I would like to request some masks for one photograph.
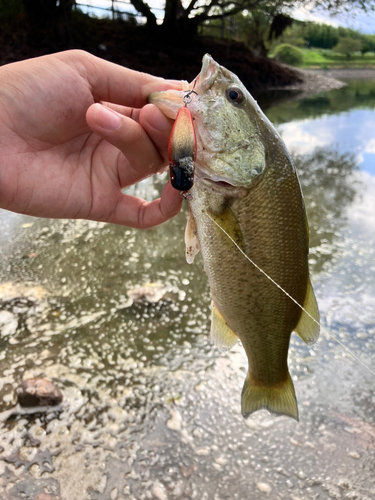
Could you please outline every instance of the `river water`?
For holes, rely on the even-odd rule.
[[[172,222],[145,232],[93,222],[36,219],[0,211],[0,413],[15,405],[14,389],[22,380],[35,376],[52,379],[65,395],[60,412],[28,416],[16,415],[0,424],[0,497],[5,499],[56,500],[193,499],[201,500],[314,499],[375,499],[375,376],[345,349],[349,350],[375,372],[375,80],[350,80],[348,87],[300,100],[284,98],[266,110],[294,157],[305,196],[310,228],[310,268],[325,330],[316,344],[308,347],[293,334],[288,361],[299,401],[300,423],[262,411],[244,421],[240,413],[240,395],[246,371],[246,358],[240,345],[223,354],[209,340],[210,296],[200,257],[192,266],[185,263],[183,238],[187,207]],[[151,200],[159,194],[165,179],[157,176],[133,187],[130,191]],[[159,283],[149,291],[154,302],[129,300],[129,292],[147,283]]]

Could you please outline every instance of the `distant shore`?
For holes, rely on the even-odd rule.
[[[296,91],[295,99],[305,97],[322,92],[341,88],[347,85],[346,81],[352,79],[371,78],[375,79],[375,69],[371,68],[348,68],[328,69],[324,70],[320,69],[302,69],[285,65],[281,66],[285,66],[293,70],[296,75],[301,79],[301,82],[297,82],[287,86],[282,87],[282,89]]]
[[[367,78],[375,78],[375,68],[329,68],[331,69],[321,70],[322,69],[312,70],[315,74],[324,75],[328,77],[333,78],[340,80],[340,78],[346,79]]]

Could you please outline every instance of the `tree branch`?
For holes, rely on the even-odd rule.
[[[147,19],[147,24],[148,22],[150,26],[156,26],[157,22],[155,14],[152,12],[150,7],[147,3],[142,0],[130,0],[135,9]]]

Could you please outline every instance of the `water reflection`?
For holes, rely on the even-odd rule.
[[[266,110],[267,115],[272,122],[276,125],[298,121],[305,119],[312,120],[327,115],[337,115],[346,112],[360,109],[370,111],[375,109],[375,80],[371,79],[365,80],[349,80],[347,86],[332,91],[326,92],[303,99],[290,99],[290,93],[287,91],[278,91],[287,96],[284,102],[280,103],[276,106],[272,105],[272,99],[270,108],[266,99],[264,99],[263,109]]]
[[[0,426],[0,497],[10,500],[48,494],[62,500],[152,499],[247,500],[264,496],[270,499],[371,498],[375,489],[373,472],[375,434],[373,376],[325,335],[314,347],[308,347],[293,335],[289,361],[300,406],[301,423],[258,413],[245,424],[240,415],[240,393],[246,370],[246,359],[239,345],[224,355],[213,347],[209,339],[210,296],[200,256],[192,266],[185,262],[183,237],[187,206],[178,217],[161,227],[144,232],[86,221],[47,221],[1,212],[0,219],[0,411],[12,406],[14,387],[23,379],[39,375],[55,381],[65,394],[63,413],[15,418]],[[364,155],[373,155],[371,139],[364,126],[375,128],[373,96],[370,84],[363,85],[268,109],[293,154],[300,176],[310,220],[312,275],[325,327],[372,367],[375,363],[375,244],[375,179]],[[148,282],[163,284],[173,292],[155,304],[140,302],[127,307],[127,291]],[[132,193],[150,199],[159,194],[164,180],[158,177],[133,187]]]
[[[316,274],[322,271],[326,263],[334,259],[339,249],[337,244],[340,238],[341,231],[348,224],[348,210],[361,188],[361,183],[356,174],[359,168],[354,154],[350,153],[341,154],[336,150],[325,148],[318,148],[311,153],[304,155],[293,155],[293,159],[298,172],[304,195],[309,222],[310,236],[310,264],[312,273]]]
[[[271,121],[278,125],[283,138],[287,145],[293,152],[303,154],[311,153],[314,148],[333,147],[342,153],[355,153],[362,170],[375,174],[375,144],[373,115],[372,111],[375,107],[375,81],[351,80],[347,87],[321,94],[317,96],[285,103],[267,110],[267,114]]]

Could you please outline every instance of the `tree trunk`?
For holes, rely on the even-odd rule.
[[[187,17],[186,12],[182,4],[181,0],[166,0],[165,9],[165,14],[162,27],[163,35],[165,40],[178,45],[184,45],[197,35],[198,27],[197,21],[193,18]]]
[[[146,17],[147,23],[147,28],[152,31],[156,31],[155,30],[157,26],[156,17],[151,10],[149,5],[142,0],[131,0],[131,2],[135,9],[145,17]]]
[[[26,14],[31,30],[31,43],[34,45],[47,45],[52,50],[68,48],[71,40],[71,13],[75,0],[60,0],[58,3],[57,0],[23,0]]]

